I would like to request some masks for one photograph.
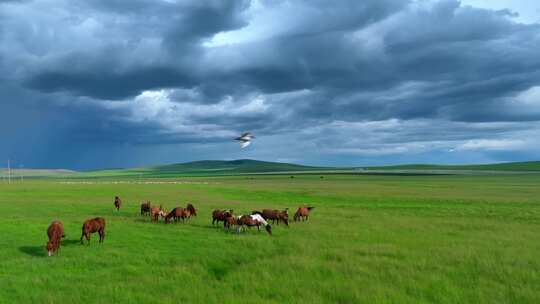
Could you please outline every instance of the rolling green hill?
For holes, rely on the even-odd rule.
[[[528,161],[526,162],[513,162],[505,163],[489,164],[467,165],[442,165],[420,164],[414,164],[391,166],[387,166],[367,167],[367,169],[372,170],[471,170],[494,171],[540,171],[540,161]]]
[[[228,161],[208,160],[142,168],[105,170],[94,171],[81,173],[76,177],[125,176],[160,177],[193,176],[230,175],[242,174],[265,173],[290,172],[297,172],[320,171],[340,169],[341,168],[307,166],[285,163],[261,161],[246,159]]]
[[[286,163],[270,162],[245,159],[240,160],[224,161],[211,160],[199,161],[155,167],[152,169],[162,172],[187,172],[191,173],[208,172],[241,173],[271,172],[294,171],[308,171],[326,169],[332,169],[327,167],[315,167]]]

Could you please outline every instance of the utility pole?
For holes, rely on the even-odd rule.
[[[11,181],[11,172],[10,163],[10,159],[8,159],[8,182],[10,185]]]

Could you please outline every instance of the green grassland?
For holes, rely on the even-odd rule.
[[[275,176],[186,177],[177,179],[114,179],[108,178],[27,180],[0,187],[0,303],[382,303],[540,303],[540,174],[525,175],[451,176],[411,176],[319,175]],[[213,208],[233,208],[238,214],[264,208],[294,208],[303,204],[316,206],[308,222],[294,223],[289,227],[275,226],[273,236],[255,230],[237,235],[211,225],[210,215]],[[154,224],[138,214],[139,203],[146,198],[169,209],[190,201],[199,209],[199,216],[184,224]],[[92,216],[104,216],[107,221],[107,235],[104,243],[98,246],[96,234],[89,246],[79,244],[81,223]],[[45,257],[46,227],[56,218],[64,222],[66,234],[61,251],[54,257]],[[113,195],[120,195],[125,203],[119,213],[113,210]]]

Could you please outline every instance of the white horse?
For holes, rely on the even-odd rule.
[[[237,221],[238,225],[237,226],[237,233],[238,233],[242,230],[242,226],[245,225],[249,227],[256,226],[260,232],[260,226],[263,225],[268,233],[272,235],[271,226],[260,214],[254,214],[252,215],[246,215],[238,216]]]

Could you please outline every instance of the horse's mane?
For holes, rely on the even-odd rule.
[[[188,203],[186,207],[186,209],[190,211],[193,215],[194,213],[195,215],[196,211],[194,207],[191,203]]]

